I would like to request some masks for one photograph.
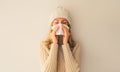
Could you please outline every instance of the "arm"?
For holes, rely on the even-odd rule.
[[[63,53],[64,54],[65,62],[66,72],[80,72],[80,47],[79,46],[75,46],[74,50],[72,51],[74,52],[71,51],[68,43],[66,43],[62,45]]]
[[[41,72],[57,72],[57,54],[58,48],[58,44],[53,44],[55,43],[51,44],[51,47],[49,53],[46,52],[45,48],[41,43],[40,48],[40,60]]]

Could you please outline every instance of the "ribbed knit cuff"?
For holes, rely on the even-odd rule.
[[[52,49],[53,47],[56,48],[58,47],[58,44],[52,43],[51,46]]]
[[[65,43],[61,46],[64,47],[68,47],[70,45],[67,43]]]

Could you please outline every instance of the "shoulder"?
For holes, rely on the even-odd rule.
[[[38,44],[41,44],[39,46],[40,50],[45,50],[45,46],[44,41],[42,41]]]
[[[45,45],[45,42],[43,41],[40,42],[40,47],[39,47],[41,51],[43,51],[47,53],[49,53],[49,47],[48,49]]]
[[[40,43],[40,47],[46,47],[46,42],[45,41],[41,41]]]

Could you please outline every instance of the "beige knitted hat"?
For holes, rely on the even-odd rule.
[[[51,14],[50,16],[49,23],[51,24],[52,21],[56,18],[66,18],[68,21],[70,25],[71,23],[71,18],[69,13],[67,9],[63,8],[62,6],[58,6]]]

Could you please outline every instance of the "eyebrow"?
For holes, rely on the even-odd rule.
[[[66,21],[66,22],[68,21],[64,20],[62,21]]]
[[[58,21],[56,18],[54,21]]]

